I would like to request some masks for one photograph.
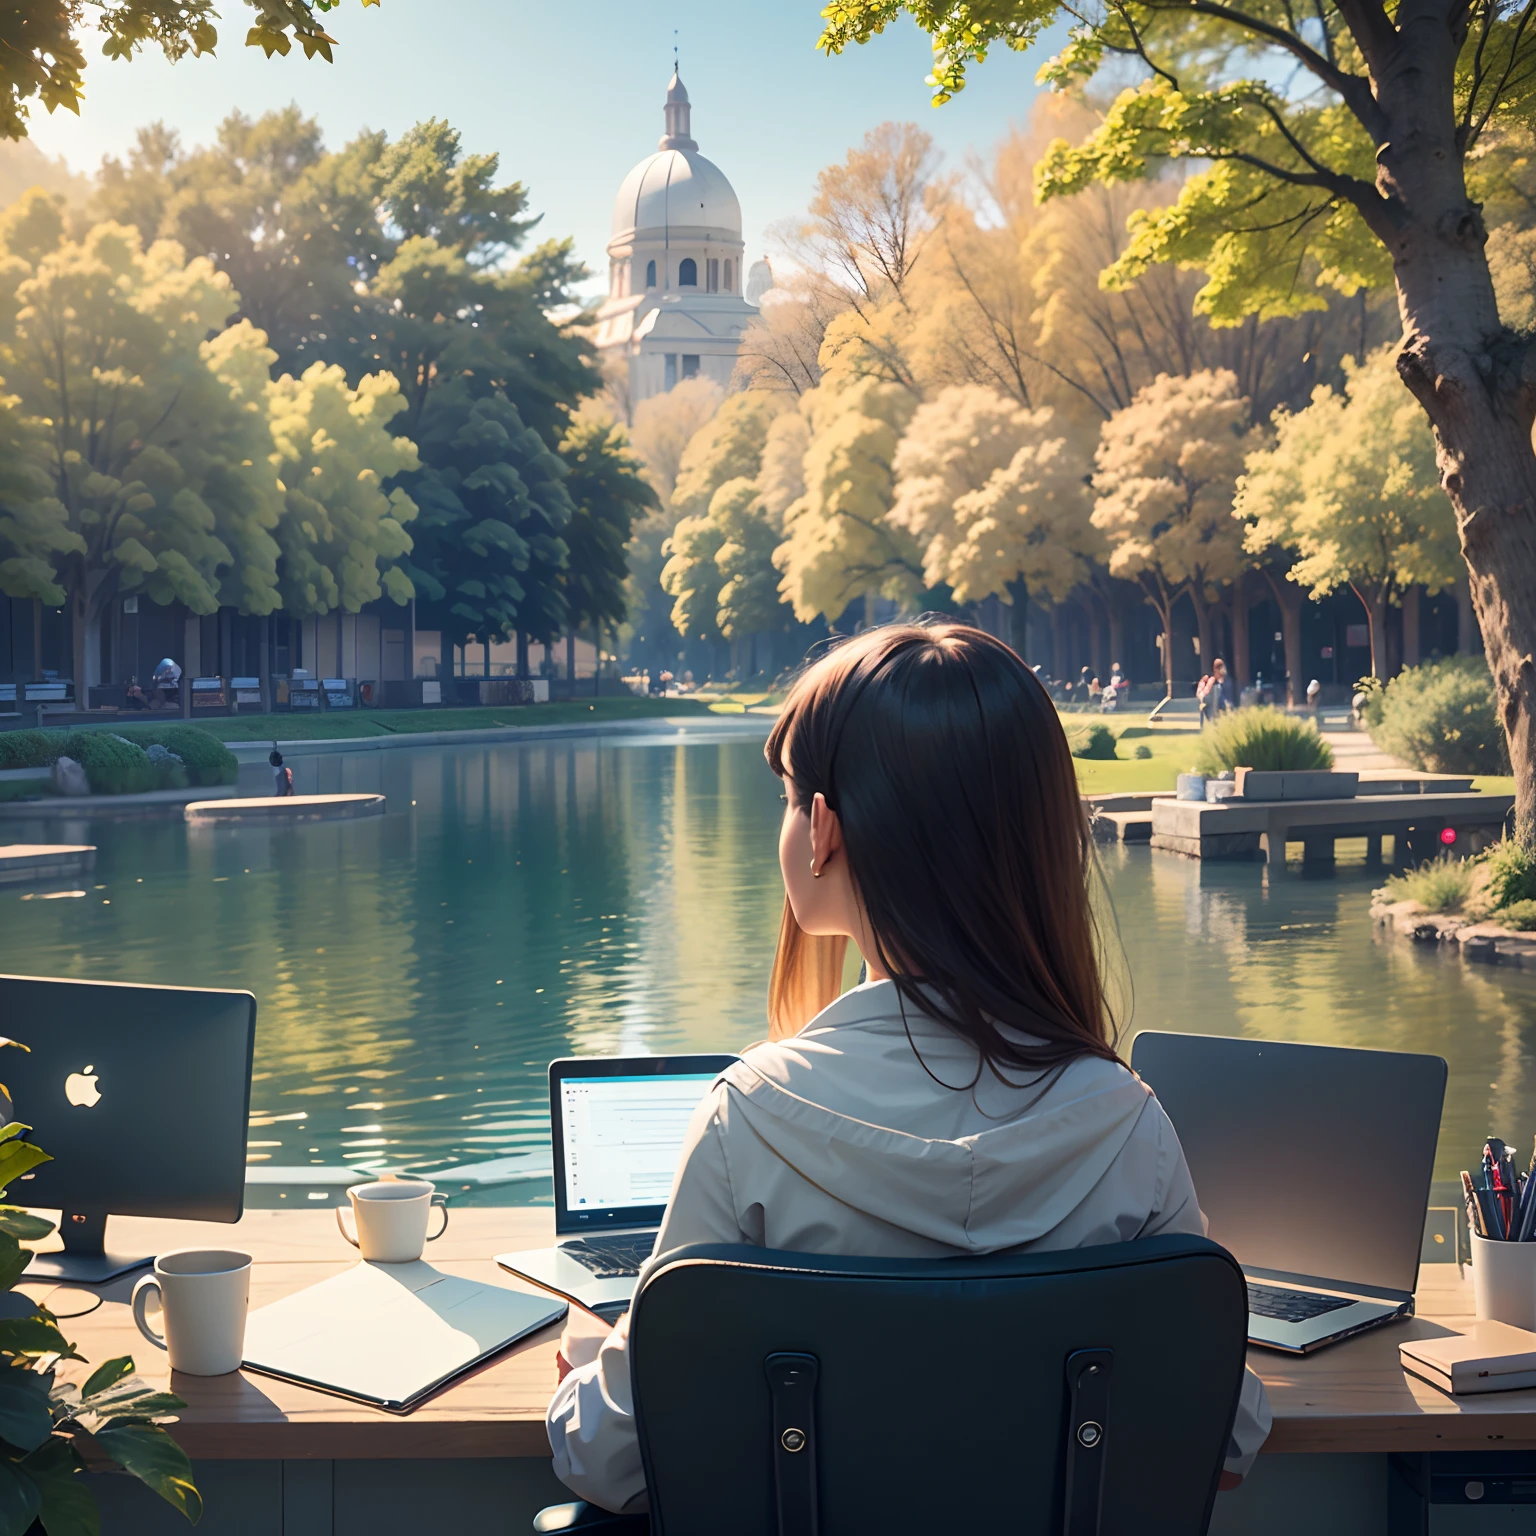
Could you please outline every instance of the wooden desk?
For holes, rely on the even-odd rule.
[[[555,1383],[556,1325],[533,1336],[401,1417],[252,1373],[210,1379],[173,1375],[133,1325],[127,1302],[136,1275],[102,1288],[106,1301],[90,1315],[62,1321],[63,1331],[92,1363],[130,1353],[149,1380],[170,1385],[189,1405],[172,1431],[195,1461],[209,1507],[198,1536],[400,1536],[441,1528],[445,1499],[459,1517],[458,1528],[526,1532],[534,1510],[563,1496],[550,1471],[543,1416]],[[1536,1390],[1456,1399],[1401,1371],[1398,1342],[1470,1321],[1470,1277],[1448,1264],[1421,1270],[1419,1318],[1376,1330],[1305,1359],[1252,1350],[1249,1361],[1267,1385],[1275,1421],[1264,1455],[1244,1489],[1220,1499],[1212,1536],[1291,1535],[1298,1512],[1306,1510],[1308,1536],[1421,1529],[1388,1517],[1390,1472],[1432,1453],[1536,1450]],[[332,1208],[252,1211],[235,1227],[113,1218],[112,1245],[121,1250],[163,1251],[181,1247],[235,1247],[256,1256],[251,1304],[259,1307],[348,1267],[356,1254],[337,1234]],[[516,1286],[489,1255],[550,1240],[553,1216],[549,1210],[458,1208],[426,1258],[447,1272]],[[143,1491],[119,1478],[103,1499],[112,1536],[159,1536],[186,1529]],[[23,1287],[36,1299],[67,1312],[82,1292],[29,1281]]]

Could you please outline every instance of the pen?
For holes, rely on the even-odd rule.
[[[1463,1189],[1470,1229],[1478,1235],[1487,1238],[1487,1233],[1477,1201],[1476,1193],[1470,1173],[1464,1170],[1460,1174]]]
[[[1497,1193],[1489,1184],[1488,1177],[1485,1172],[1483,1184],[1478,1189],[1489,1238],[1504,1240],[1507,1236],[1507,1229],[1504,1223],[1499,1199]]]

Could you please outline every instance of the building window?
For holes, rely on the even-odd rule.
[[[694,378],[698,376],[700,359],[698,355],[683,354],[681,358],[681,376],[685,380]]]
[[[657,272],[656,263],[653,259],[647,263],[646,276],[646,288],[655,288],[657,284]]]
[[[719,292],[719,259],[709,258],[706,264],[707,291],[712,293]]]
[[[729,258],[724,261],[723,283],[724,291],[729,292],[733,292],[732,281],[732,262]]]
[[[697,264],[693,258],[685,258],[680,262],[679,273],[679,286],[684,287],[696,287],[698,283]]]
[[[677,354],[665,354],[664,359],[664,389],[670,391],[678,382]]]

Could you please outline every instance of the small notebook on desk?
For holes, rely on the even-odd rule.
[[[447,1275],[425,1261],[389,1265],[364,1263],[252,1313],[247,1322],[244,1367],[395,1412],[406,1412],[433,1391],[518,1340],[563,1317],[567,1305],[558,1299]]]
[[[1536,1333],[1494,1321],[1480,1321],[1465,1333],[1409,1341],[1400,1344],[1400,1358],[1404,1369],[1455,1396],[1536,1387]]]

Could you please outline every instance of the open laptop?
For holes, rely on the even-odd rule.
[[[1411,1315],[1447,1077],[1447,1063],[1437,1056],[1147,1031],[1134,1041],[1130,1065],[1158,1096],[1179,1135],[1211,1238],[1233,1252],[1248,1279],[1250,1343],[1301,1355],[1393,1318]]]
[[[730,1055],[561,1059],[549,1067],[554,1178],[556,1243],[553,1247],[497,1255],[497,1262],[506,1269],[604,1317],[614,1318],[628,1308],[641,1266],[650,1256],[676,1172],[690,1118],[719,1074],[737,1059]]]

